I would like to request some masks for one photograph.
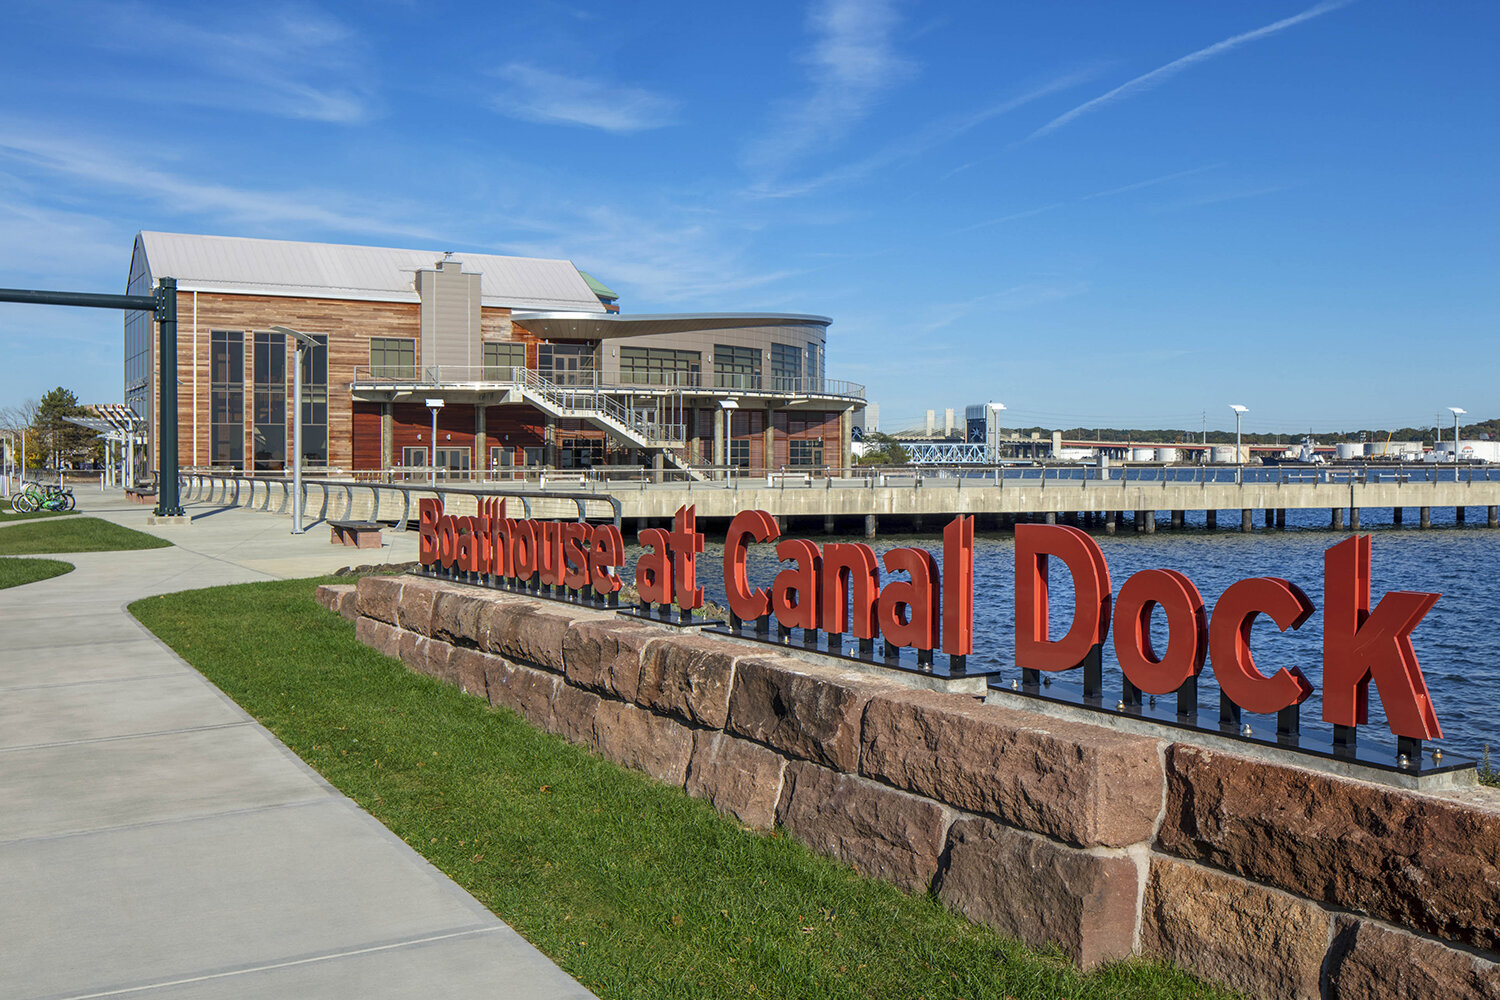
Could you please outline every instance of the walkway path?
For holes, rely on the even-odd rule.
[[[293,538],[286,519],[248,511],[189,508],[197,518],[190,527],[145,528],[146,508],[80,487],[80,506],[89,513],[170,538],[177,546],[146,551],[63,555],[75,572],[0,593],[0,995],[7,998],[180,998],[589,997],[585,990],[356,805],[334,789],[129,616],[123,607],[139,597],[189,588],[330,572],[341,565],[415,558],[413,538],[399,538],[382,553],[333,547],[324,526]]]

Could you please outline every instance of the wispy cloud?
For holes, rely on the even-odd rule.
[[[1079,202],[1111,197],[1144,189],[1214,170],[1222,168],[1225,164],[1219,163],[1183,170],[1136,182],[1092,193],[1078,198]]]
[[[1047,96],[1079,85],[1096,75],[1091,70],[1067,73],[1031,86],[1002,100],[969,112],[946,116],[930,123],[903,137],[902,141],[890,144],[868,156],[839,168],[802,180],[779,183],[768,180],[758,181],[749,191],[752,196],[778,198],[800,196],[833,184],[857,181],[893,164],[914,159],[931,149],[955,139],[989,121]]]
[[[114,88],[117,95],[153,101],[212,107],[333,123],[357,123],[370,117],[371,96],[358,56],[365,48],[357,32],[311,5],[279,6],[258,10],[252,18],[237,12],[216,14],[212,7],[191,7],[191,14],[179,18],[151,4],[90,4],[79,5],[80,36],[98,48],[135,53],[135,76]],[[150,39],[150,46],[142,49],[142,39]]]
[[[895,0],[818,0],[808,18],[815,42],[801,60],[807,64],[813,89],[802,99],[781,108],[768,132],[751,143],[746,152],[746,163],[753,171],[775,173],[813,148],[843,136],[868,115],[882,94],[911,75],[913,66],[896,52],[893,39],[899,19]]]
[[[406,223],[390,215],[390,199],[379,198],[379,212],[340,192],[259,190],[202,180],[165,169],[119,145],[92,144],[26,129],[23,125],[0,119],[0,158],[9,158],[55,183],[65,179],[85,181],[96,196],[102,190],[139,198],[155,204],[160,215],[203,217],[217,224],[234,224],[258,232],[296,228],[347,233],[377,233],[437,241],[441,237],[425,224]],[[413,206],[412,217],[422,214]]]
[[[529,121],[583,126],[621,133],[653,129],[675,123],[678,104],[675,100],[642,88],[584,76],[568,76],[525,63],[511,63],[499,69],[496,74],[507,83],[506,89],[491,101],[491,107],[503,115]]]
[[[946,235],[957,235],[995,226],[1036,216],[1065,206],[1068,202],[1060,201],[1008,214],[978,222],[949,231]]]
[[[1135,78],[1056,117],[1029,135],[1023,142],[1030,141],[1055,131],[1085,115],[1119,101],[1153,89],[1181,72],[1247,44],[1261,40],[1348,5],[1354,0],[1326,0],[1306,10],[1256,29],[1223,40],[1182,57]]]

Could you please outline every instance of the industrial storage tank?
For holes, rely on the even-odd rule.
[[[1163,447],[1155,449],[1155,461],[1163,463],[1176,463],[1179,459],[1178,452],[1176,448]]]
[[[1339,461],[1349,461],[1364,458],[1365,444],[1357,443],[1337,443],[1336,448],[1336,456]]]
[[[1212,462],[1217,463],[1232,464],[1236,462],[1236,446],[1216,445],[1212,447]]]
[[[1131,449],[1130,453],[1132,462],[1151,462],[1156,460],[1156,449],[1152,448],[1143,448],[1137,447]]]

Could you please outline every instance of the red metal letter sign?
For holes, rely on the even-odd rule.
[[[1398,591],[1387,592],[1374,611],[1370,611],[1371,536],[1355,536],[1325,551],[1324,671],[1323,720],[1338,725],[1353,726],[1367,722],[1368,684],[1374,679],[1393,734],[1416,739],[1441,738],[1441,730],[1409,635],[1439,598],[1440,594]]]
[[[1137,572],[1127,579],[1115,603],[1113,619],[1114,643],[1117,659],[1127,679],[1137,688],[1149,694],[1167,694],[1177,691],[1185,681],[1201,672],[1207,650],[1208,625],[1203,601],[1197,589],[1187,577],[1177,571],[1156,569]],[[1157,656],[1151,641],[1149,627],[1153,606],[1163,609],[1168,624],[1168,644],[1164,654]]]
[[[640,556],[637,563],[635,580],[640,601],[657,604],[671,604],[673,600],[672,568],[670,560],[669,533],[665,530],[648,528],[638,532],[638,543],[649,550]]]
[[[538,556],[537,560],[540,582],[544,585],[558,585],[563,583],[562,548],[562,523],[557,521],[534,521],[534,531],[538,538]]]
[[[884,565],[888,572],[907,572],[911,581],[888,581],[879,593],[878,618],[881,633],[892,646],[932,650],[938,645],[940,597],[939,571],[936,561],[927,550],[912,548],[897,548],[884,553]]]
[[[1212,666],[1218,684],[1231,701],[1246,711],[1269,714],[1302,703],[1311,695],[1313,688],[1299,668],[1281,669],[1268,678],[1256,666],[1250,648],[1251,627],[1257,615],[1264,613],[1283,631],[1300,628],[1314,610],[1313,605],[1297,586],[1283,579],[1264,577],[1241,580],[1231,585],[1218,600],[1211,616],[1209,641]]]
[[[539,568],[538,551],[541,539],[537,538],[536,523],[530,520],[512,520],[510,524],[510,537],[511,559],[515,577],[521,580],[528,580],[537,573]]]
[[[746,571],[748,547],[751,542],[764,542],[776,539],[781,534],[773,516],[762,510],[745,510],[736,515],[729,525],[724,548],[724,585],[730,609],[740,620],[755,620],[770,612],[770,594],[765,588],[750,589]]]
[[[876,634],[876,611],[879,594],[879,578],[878,565],[874,551],[863,543],[846,544],[832,543],[823,547],[822,566],[821,627],[826,633],[846,633],[846,623],[852,624],[852,634],[861,639],[873,639]]]
[[[437,526],[443,512],[443,506],[440,500],[432,498],[419,499],[419,562],[425,566],[437,561],[439,554],[439,544]]]
[[[455,568],[464,571],[474,571],[478,569],[480,540],[478,532],[478,519],[473,517],[454,518],[458,532],[455,560]]]
[[[945,528],[943,534],[942,593],[942,650],[949,655],[969,655],[973,648],[973,588],[974,518],[959,516]]]
[[[781,561],[795,560],[796,567],[780,571],[773,582],[772,607],[781,626],[817,629],[819,620],[818,603],[821,556],[818,546],[807,540],[784,540],[776,545],[776,555]]]
[[[690,611],[703,605],[704,589],[696,585],[696,554],[704,550],[704,536],[696,530],[695,506],[683,506],[677,510],[674,523],[674,529],[670,537],[670,546],[675,577],[675,593],[679,607]]]
[[[605,595],[617,592],[621,587],[621,580],[611,569],[623,565],[623,538],[619,529],[613,525],[602,525],[593,528],[589,565],[590,584],[596,593]]]
[[[1102,552],[1086,533],[1068,526],[1022,524],[1015,528],[1016,592],[1016,664],[1018,668],[1054,671],[1071,669],[1081,663],[1095,644],[1102,644],[1108,634],[1111,594],[1110,576]],[[1063,638],[1049,642],[1047,557],[1055,555],[1065,563],[1074,581],[1075,607],[1072,625]]]
[[[589,560],[585,548],[591,533],[588,525],[583,522],[571,522],[563,525],[562,531],[563,551],[563,583],[567,587],[576,591],[589,584]]]

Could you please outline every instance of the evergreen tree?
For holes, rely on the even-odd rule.
[[[76,396],[70,391],[59,386],[47,392],[39,402],[31,431],[36,437],[39,450],[49,456],[52,467],[60,469],[66,462],[83,460],[87,457],[97,432],[66,421],[66,417],[87,416],[88,410],[79,404]]]

